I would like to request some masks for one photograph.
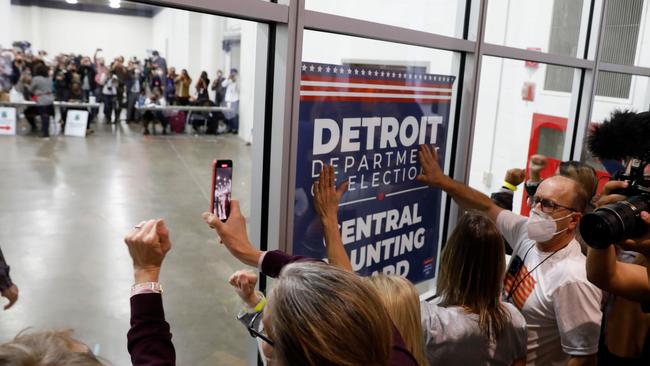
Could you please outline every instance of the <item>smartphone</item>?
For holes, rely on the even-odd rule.
[[[210,211],[222,221],[226,221],[230,213],[230,206],[232,190],[232,178],[233,164],[231,160],[214,160],[213,165],[212,182]]]

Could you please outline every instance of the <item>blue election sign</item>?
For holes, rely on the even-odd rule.
[[[418,160],[418,149],[420,144],[436,144],[441,164],[444,159],[454,76],[425,74],[414,70],[375,66],[369,67],[322,64],[306,62],[302,66],[296,176],[295,188],[296,192],[293,234],[293,254],[321,258],[326,257],[321,223],[313,207],[312,184],[317,178],[324,164],[334,165],[338,184],[348,178],[349,188],[340,201],[339,218],[342,239],[355,271],[363,276],[379,273],[402,275],[416,283],[432,278],[436,274],[441,201],[441,190],[429,188],[415,180],[421,169]]]

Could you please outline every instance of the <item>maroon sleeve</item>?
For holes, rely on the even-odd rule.
[[[278,277],[283,267],[291,263],[302,261],[315,262],[320,260],[312,258],[301,256],[292,256],[282,251],[278,250],[273,251],[269,251],[265,254],[260,268],[263,273],[268,276],[274,278]]]
[[[131,327],[127,334],[129,355],[131,355],[132,365],[137,366],[162,366],[175,365],[175,350],[171,339],[170,326],[165,320],[161,294],[140,294],[131,297]]]
[[[389,366],[418,366],[417,360],[414,357],[408,350],[405,344],[401,335],[395,326],[393,324],[393,341]]]

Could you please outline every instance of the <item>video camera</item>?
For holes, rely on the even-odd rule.
[[[615,174],[614,180],[629,181],[628,187],[610,193],[625,195],[627,199],[601,207],[583,217],[580,224],[580,232],[587,245],[597,249],[603,249],[614,243],[643,235],[647,230],[647,226],[640,216],[641,211],[650,211],[650,179],[643,173],[650,162],[650,112],[637,113],[626,111],[617,111],[612,114],[611,118],[596,128],[589,138],[588,143],[589,149],[593,155],[601,159],[629,160],[628,171],[621,171]]]

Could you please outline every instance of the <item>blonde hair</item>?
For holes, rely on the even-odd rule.
[[[79,352],[74,349],[79,347],[82,343],[74,339],[71,330],[66,331],[50,331],[35,333],[28,333],[24,331],[20,333],[11,341],[0,345],[0,365],[7,366],[57,366],[61,365],[72,366],[100,366],[104,365],[91,352]]]
[[[402,277],[398,276],[376,275],[378,276],[366,277],[367,281],[375,288],[380,295],[382,302],[394,324],[400,333],[404,341],[407,348],[415,358],[420,366],[425,366],[428,364],[424,351],[424,344],[421,319],[421,315],[419,295],[414,285],[408,280]]]
[[[501,301],[501,295],[502,283],[505,272],[505,252],[503,239],[495,225],[487,216],[477,212],[468,212],[461,217],[442,252],[440,263],[440,269],[437,284],[442,306],[464,306],[479,315],[479,326],[483,334],[490,339],[496,339],[504,329],[510,320],[510,316]]]
[[[347,366],[365,365],[372,366],[388,366],[392,345],[392,329],[390,317],[383,306],[379,294],[356,274],[323,263],[307,262],[290,264],[284,268],[269,297],[266,309],[265,323],[270,337],[274,343],[275,358],[281,365],[318,366],[336,365]]]

